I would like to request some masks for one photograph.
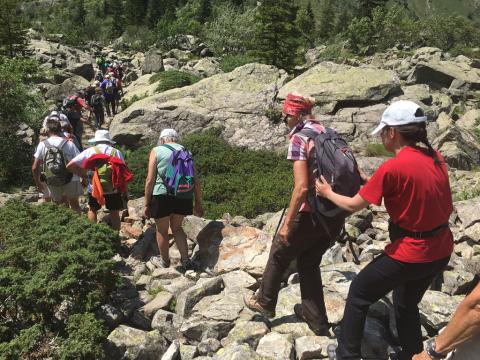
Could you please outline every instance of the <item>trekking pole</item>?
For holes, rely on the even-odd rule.
[[[284,206],[286,207],[284,207],[279,221],[275,231],[274,236],[273,235],[272,241],[274,240],[276,236],[282,222],[284,214],[285,214],[287,207],[287,205]]]

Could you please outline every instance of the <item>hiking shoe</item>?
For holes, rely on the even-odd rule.
[[[294,311],[295,315],[304,321],[314,333],[315,335],[320,336],[330,336],[329,328],[327,324],[319,328],[313,326],[311,322],[307,319],[303,312],[303,308],[301,304],[295,304],[294,307]]]
[[[252,311],[260,313],[268,318],[274,318],[275,316],[275,311],[269,310],[265,308],[257,302],[255,295],[251,294],[246,294],[243,299],[246,306]]]
[[[185,260],[181,260],[181,265],[180,267],[183,272],[185,272],[189,270],[193,270],[196,271],[196,267],[194,263],[189,259],[183,259]]]
[[[327,347],[327,351],[328,359],[331,360],[337,360],[336,352],[337,346],[338,345],[333,344],[329,344]]]
[[[150,261],[155,267],[160,268],[168,268],[170,265],[170,261],[166,262],[165,262],[161,256],[152,256],[150,259]]]

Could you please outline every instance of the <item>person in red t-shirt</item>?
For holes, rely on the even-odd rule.
[[[391,104],[384,112],[379,125],[372,134],[380,133],[383,144],[386,150],[396,155],[382,164],[357,195],[351,198],[334,193],[323,177],[316,182],[317,195],[325,197],[341,208],[353,213],[373,204],[380,205],[383,200],[390,217],[389,231],[391,243],[386,247],[385,251],[364,268],[353,281],[350,288],[342,322],[337,353],[338,359],[361,359],[361,341],[368,307],[393,290],[393,298],[399,341],[401,346],[400,359],[411,359],[414,354],[420,353],[423,349],[418,304],[434,278],[441,273],[449,261],[453,248],[453,237],[448,225],[449,217],[453,209],[451,193],[446,165],[441,155],[432,148],[427,138],[426,125],[426,117],[418,105],[410,101],[398,101]],[[420,141],[425,147],[416,146]]]

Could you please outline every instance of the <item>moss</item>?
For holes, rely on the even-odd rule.
[[[391,157],[394,155],[393,154],[389,152],[384,148],[383,144],[371,143],[367,145],[365,151],[365,156],[378,157]]]

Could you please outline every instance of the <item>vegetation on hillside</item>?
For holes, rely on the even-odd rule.
[[[259,214],[271,211],[277,211],[283,207],[289,199],[293,184],[292,167],[291,162],[287,161],[284,155],[280,155],[267,151],[257,151],[231,146],[221,139],[219,130],[213,129],[201,134],[188,135],[181,141],[193,154],[196,167],[202,184],[203,194],[203,200],[207,218],[218,218],[227,212],[252,218]],[[127,152],[126,161],[129,167],[136,175],[135,179],[129,186],[130,193],[134,196],[143,196],[148,158],[152,146],[146,146],[134,151]]]
[[[116,252],[119,241],[117,234],[105,225],[93,225],[84,217],[64,208],[51,204],[31,205],[18,201],[10,201],[0,212],[0,360],[46,358],[51,357],[65,359],[104,359],[102,345],[108,333],[102,321],[98,320],[94,314],[107,299],[110,292],[115,288],[116,278],[113,272],[114,263],[111,259]]]

